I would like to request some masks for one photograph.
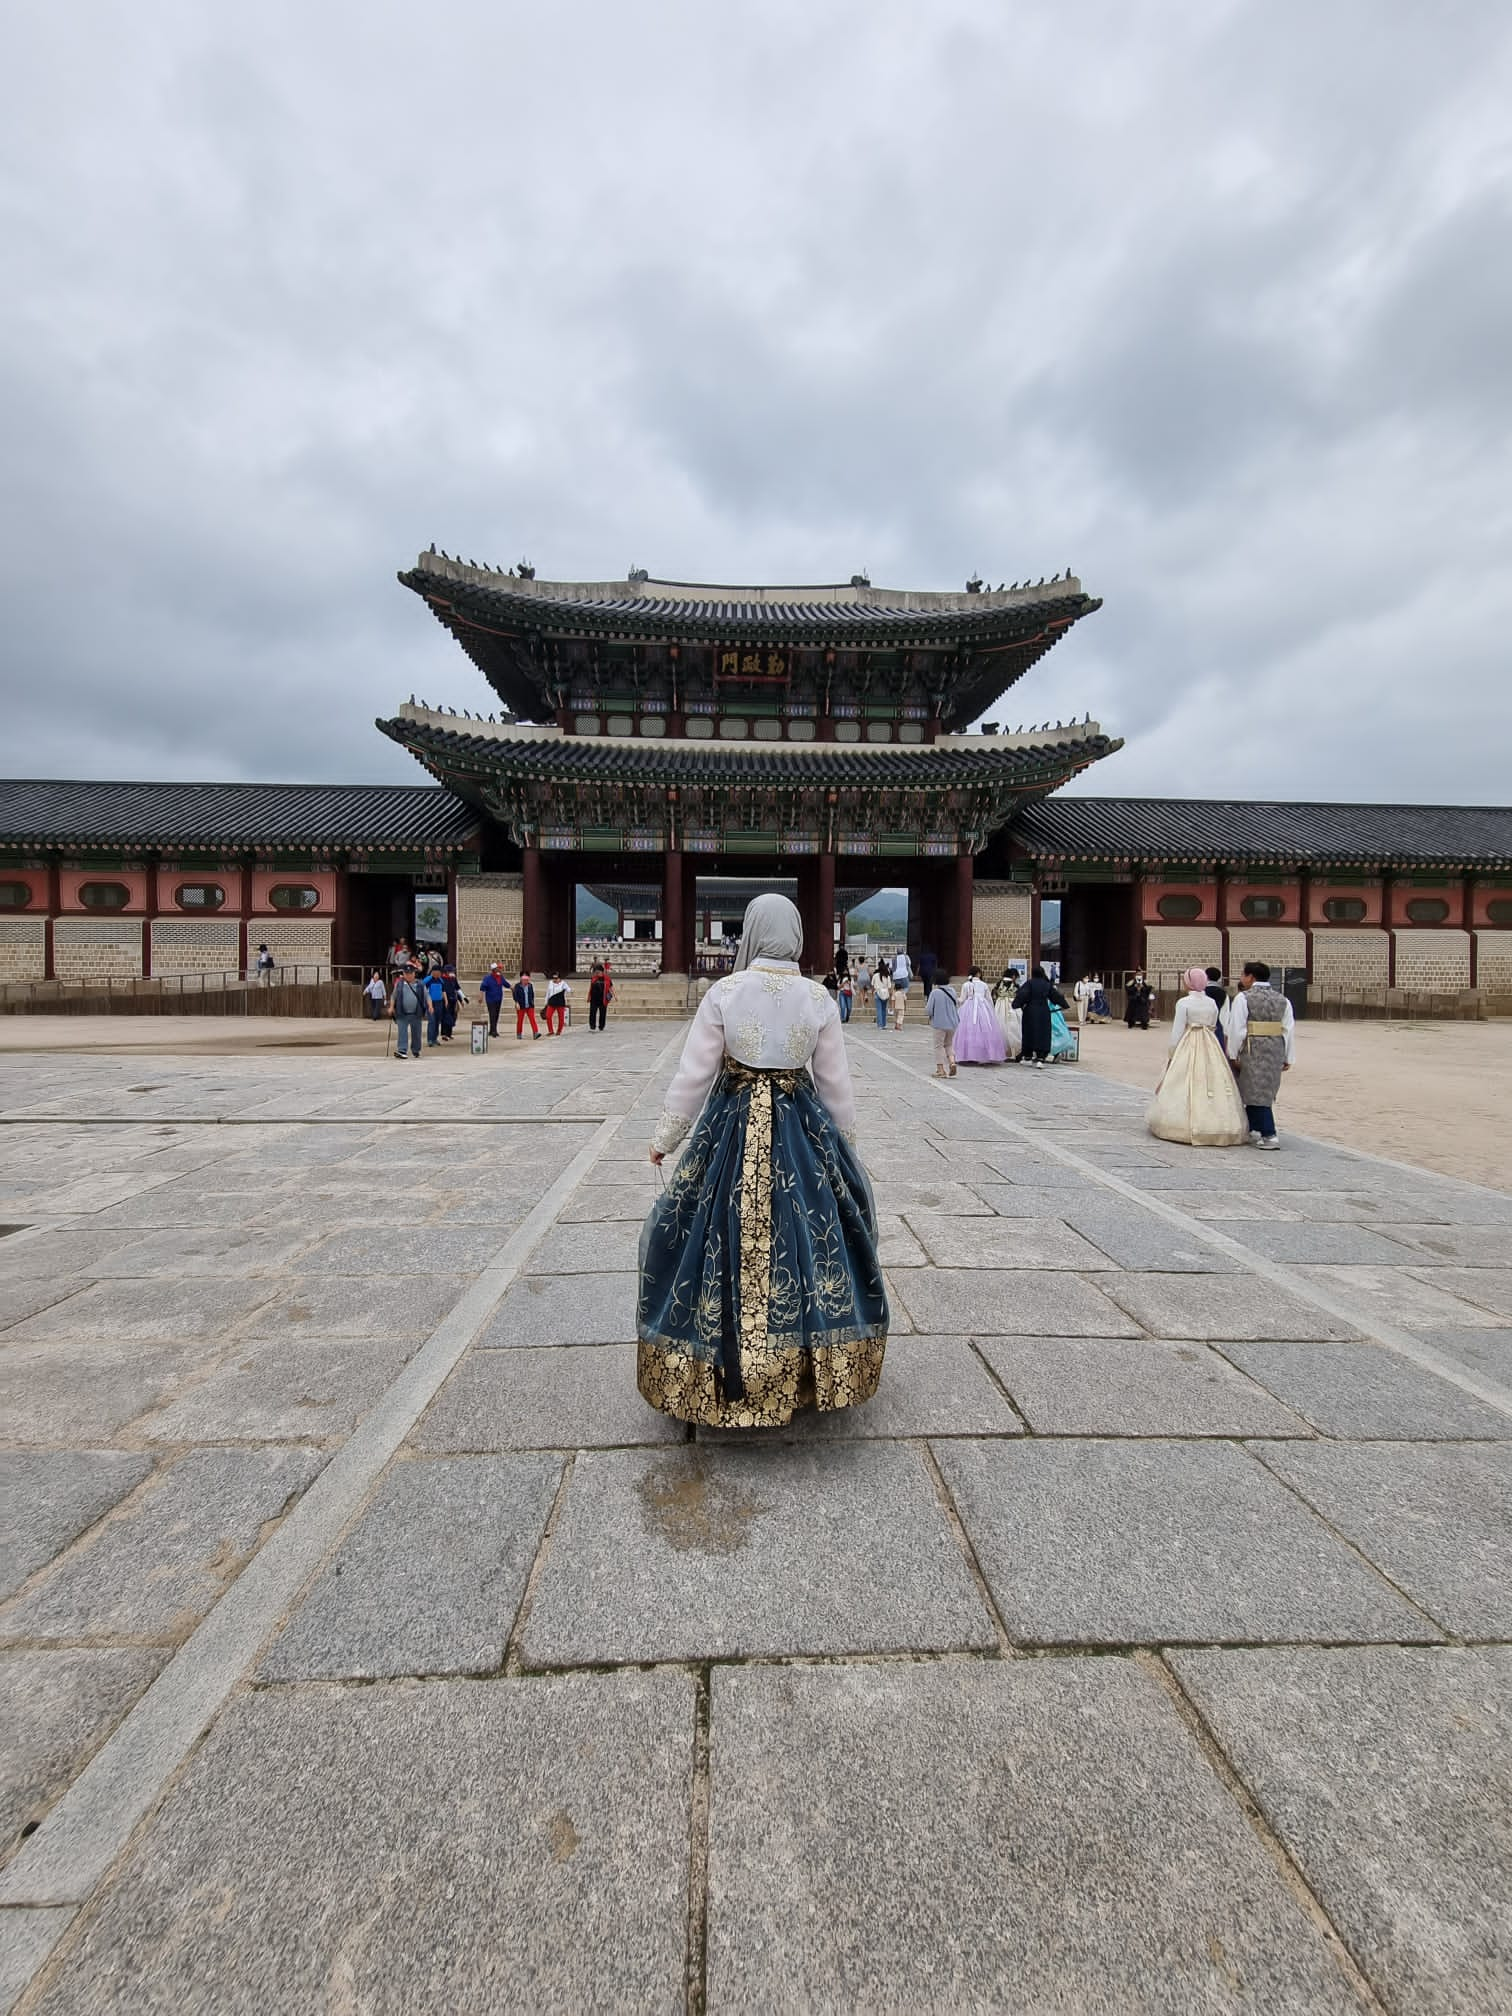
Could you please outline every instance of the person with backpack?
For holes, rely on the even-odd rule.
[[[445,989],[443,976],[439,966],[432,965],[423,977],[422,984],[428,1007],[427,1048],[438,1047],[445,1006]]]
[[[401,1060],[412,1054],[417,1060],[421,1053],[421,1025],[425,1004],[425,996],[420,979],[418,965],[412,961],[395,979],[388,1011],[396,1026],[397,1036],[395,1055]]]
[[[441,1023],[441,1041],[452,1042],[460,1005],[465,1004],[466,998],[463,994],[453,965],[448,961],[441,969],[443,1000]]]
[[[559,1036],[563,1033],[570,987],[558,974],[552,974],[548,981],[545,1005],[546,1034]]]
[[[588,992],[589,1016],[589,1032],[604,1030],[609,986],[604,966],[596,961],[591,970]]]
[[[258,948],[258,952],[255,964],[258,984],[262,986],[271,986],[275,965],[275,960],[267,944],[262,942]]]
[[[495,961],[480,983],[480,993],[488,1012],[490,1037],[498,1037],[498,1018],[508,983],[505,978],[501,964]]]
[[[539,1040],[540,1034],[535,1012],[535,991],[528,971],[522,973],[511,991],[517,1012],[517,1040],[522,1040],[525,1022],[528,1018],[534,1040]]]
[[[926,998],[925,1013],[934,1033],[935,1073],[937,1079],[957,1076],[957,1063],[954,1049],[955,1037],[959,1022],[959,1008],[957,996],[948,979],[940,979],[937,972]]]
[[[873,983],[877,1026],[880,1031],[888,1028],[888,1017],[893,985],[889,963],[884,959],[879,959]]]

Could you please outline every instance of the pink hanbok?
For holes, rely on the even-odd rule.
[[[973,976],[963,982],[959,999],[959,1024],[955,1039],[955,1053],[958,1064],[995,1065],[1005,1063],[1007,1056],[1007,1043],[1005,1033],[994,1007],[991,990],[981,978]]]

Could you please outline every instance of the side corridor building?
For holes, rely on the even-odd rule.
[[[398,577],[463,647],[500,703],[487,718],[411,700],[376,724],[430,773],[428,786],[339,786],[0,782],[0,981],[243,972],[264,942],[280,963],[370,964],[425,902],[465,970],[491,959],[566,972],[574,964],[577,885],[658,916],[664,974],[688,973],[722,889],[793,886],[811,947],[829,947],[837,915],[880,885],[909,889],[909,937],[957,970],[1040,956],[1043,902],[1059,901],[1063,967],[1168,975],[1193,962],[1233,970],[1256,955],[1306,977],[1314,994],[1427,993],[1512,1007],[1512,809],[1066,797],[1059,789],[1122,743],[1090,718],[1007,731],[990,716],[1019,679],[1099,605],[1075,577],[957,594],[876,589],[865,578],[823,587],[709,587],[649,579],[557,584],[428,551]]]

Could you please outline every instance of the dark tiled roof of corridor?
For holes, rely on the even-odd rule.
[[[326,846],[418,847],[458,845],[477,829],[480,816],[443,787],[432,785],[365,785],[132,782],[0,779],[0,843],[49,845]]]
[[[1025,809],[1013,824],[1013,837],[1033,856],[1052,859],[1247,862],[1305,865],[1512,867],[1512,807],[1496,807],[1068,797],[1049,798]]]

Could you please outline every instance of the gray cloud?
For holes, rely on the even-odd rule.
[[[1452,0],[1432,10],[1281,4],[1002,6],[1000,1],[645,6],[323,5],[224,10],[160,0],[128,13],[84,0],[17,21],[0,90],[0,246],[9,283],[0,337],[7,769],[35,774],[376,777],[417,774],[369,725],[411,690],[478,708],[489,698],[467,661],[392,579],[422,544],[594,578],[636,563],[690,579],[873,579],[934,586],[1077,569],[1107,604],[993,711],[1008,722],[1090,709],[1130,741],[1079,788],[1131,792],[1505,799],[1512,599],[1506,471],[1512,440],[1512,23],[1496,0]]]

